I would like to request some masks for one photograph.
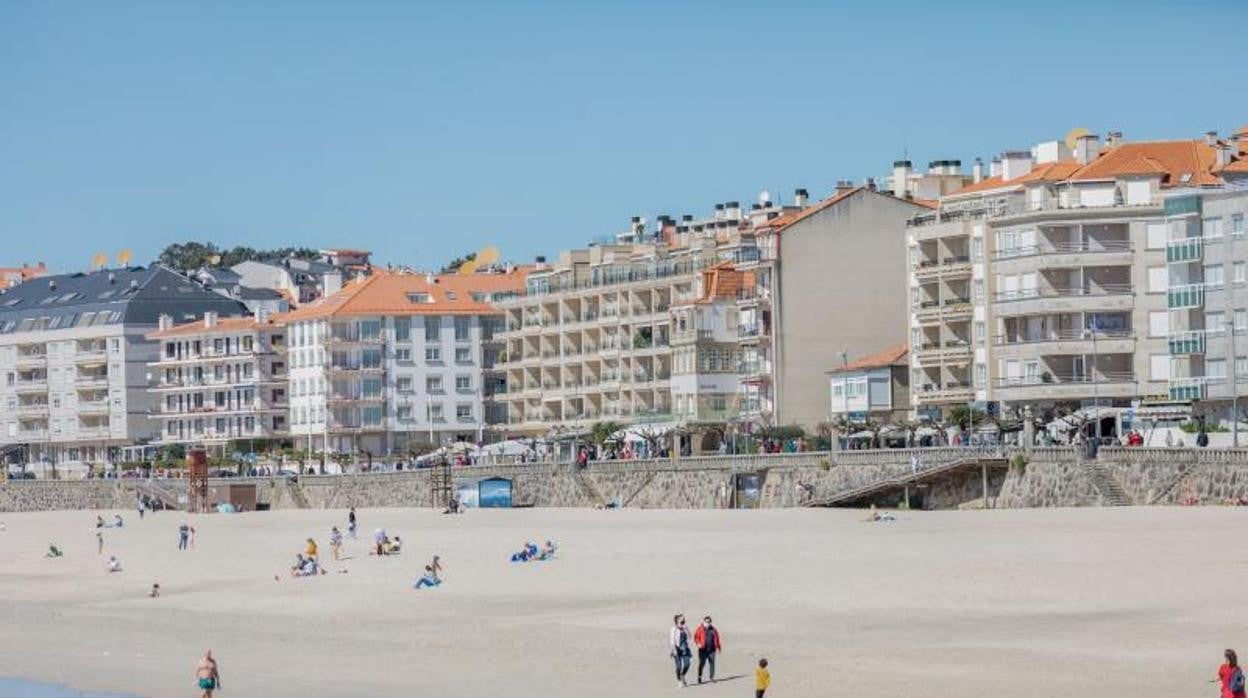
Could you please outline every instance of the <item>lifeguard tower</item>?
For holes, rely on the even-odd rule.
[[[187,455],[188,463],[188,490],[187,511],[191,513],[207,513],[209,505],[208,496],[208,456],[206,448],[200,444],[190,448]]]

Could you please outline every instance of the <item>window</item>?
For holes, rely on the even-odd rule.
[[[1233,283],[1240,284],[1248,283],[1248,263],[1242,262],[1233,262]]]
[[[1236,333],[1241,333],[1248,332],[1248,310],[1244,309],[1238,309],[1234,311],[1234,329]]]
[[[1206,312],[1205,319],[1207,332],[1217,334],[1225,331],[1225,313],[1221,311]]]
[[[409,393],[413,391],[413,379],[409,376],[396,378],[396,389],[401,393]]]
[[[431,294],[422,292],[415,292],[406,294],[409,302],[420,304],[425,304],[434,303]]]
[[[987,382],[987,366],[981,363],[975,364],[974,380],[976,386],[985,386]]]
[[[977,303],[983,303],[985,299],[985,287],[983,279],[975,279],[973,282],[973,287],[974,301]]]
[[[1231,218],[1231,234],[1235,237],[1242,237],[1245,231],[1244,218],[1244,214],[1234,214]]]
[[[401,405],[396,408],[396,418],[402,422],[413,422],[413,411],[411,405]]]
[[[1169,380],[1171,373],[1171,357],[1167,354],[1154,354],[1150,356],[1150,367],[1151,379],[1154,381],[1162,381]]]
[[[974,337],[976,342],[981,345],[985,343],[986,339],[986,324],[982,321],[977,321],[974,325]]]
[[[362,339],[376,339],[380,337],[381,324],[380,320],[364,320],[359,322],[359,334]]]
[[[470,341],[471,318],[464,316],[456,316],[454,319],[454,325],[455,341]]]
[[[1227,363],[1226,359],[1208,359],[1206,362],[1206,377],[1210,379],[1225,379],[1227,376]]]
[[[1202,224],[1202,236],[1207,239],[1216,239],[1221,238],[1223,234],[1222,229],[1222,221],[1221,217],[1212,217],[1203,219]]]
[[[1154,337],[1163,337],[1169,335],[1169,315],[1167,311],[1150,311],[1149,316],[1149,336]]]
[[[442,361],[441,348],[439,347],[433,346],[431,347],[426,347],[425,352],[425,361],[428,363],[439,363]]]
[[[430,420],[437,422],[444,420],[443,405],[439,404],[429,404],[429,410]]]
[[[984,242],[983,238],[977,237],[972,239],[972,257],[975,262],[983,261],[984,255]]]
[[[1213,288],[1221,287],[1225,284],[1224,271],[1224,267],[1220,264],[1208,265],[1204,266],[1204,282],[1206,287]]]
[[[1167,245],[1168,233],[1166,223],[1149,223],[1147,227],[1147,248],[1151,250],[1164,249]]]
[[[466,391],[472,391],[471,377],[466,375],[458,375],[456,378],[456,390],[461,392]]]
[[[411,362],[412,360],[410,348],[395,348],[395,360],[399,362]]]
[[[439,316],[429,316],[425,318],[425,340],[428,342],[435,342],[440,341],[441,335],[441,321]]]
[[[455,362],[461,364],[472,364],[471,347],[459,347],[455,349]]]
[[[1169,282],[1169,275],[1167,266],[1148,267],[1148,292],[1153,293],[1163,293],[1168,290]]]
[[[395,341],[405,342],[410,340],[410,329],[411,323],[409,317],[394,317],[394,323]]]
[[[472,419],[472,405],[469,403],[458,403],[456,407],[456,413],[457,419],[466,421]]]
[[[1236,376],[1241,377],[1248,376],[1248,356],[1241,356],[1236,358]]]
[[[361,409],[361,420],[364,425],[376,426],[382,424],[383,412],[382,406],[367,406]]]
[[[431,393],[442,393],[442,378],[439,376],[428,376],[426,379],[426,392]]]

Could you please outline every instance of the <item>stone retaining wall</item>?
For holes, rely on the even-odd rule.
[[[762,508],[793,507],[910,472],[913,453],[925,468],[977,455],[969,449],[942,449],[861,451],[594,462],[582,470],[568,464],[492,465],[454,468],[455,486],[497,476],[512,480],[512,500],[517,506],[588,507],[611,503],[637,508],[716,508],[730,505],[735,474],[754,473],[760,475]],[[1174,504],[1192,499],[1206,504],[1248,496],[1248,450],[1105,448],[1096,462],[1136,504]],[[433,507],[430,470],[336,476],[301,475],[294,485],[283,478],[226,479],[220,483],[256,484],[257,502],[272,509],[368,507]],[[1088,467],[1071,448],[1037,448],[1026,454],[1000,453],[1013,462],[1009,469],[990,471],[989,500],[999,507],[1096,506],[1104,500]],[[135,481],[14,481],[0,485],[0,512],[69,509],[129,509],[135,504]],[[982,474],[975,468],[912,490],[912,502],[927,508],[953,508],[982,499]],[[878,500],[883,504],[899,503],[902,494],[894,492]],[[185,481],[170,480],[163,486],[184,490]]]

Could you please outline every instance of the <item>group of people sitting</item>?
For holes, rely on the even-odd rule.
[[[296,560],[290,571],[292,577],[314,576],[318,574],[326,574],[325,570],[319,566],[319,560],[318,547],[314,539],[307,538],[304,552],[296,555]]]
[[[396,555],[401,552],[402,546],[401,538],[397,535],[391,539],[388,535],[385,529],[379,528],[374,531],[374,549],[371,553],[378,556],[389,555]]]
[[[548,539],[541,548],[532,542],[526,542],[520,551],[513,553],[510,558],[511,562],[543,561],[554,558],[557,549],[555,544]]]

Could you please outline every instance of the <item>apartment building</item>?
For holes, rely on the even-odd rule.
[[[830,414],[833,422],[844,420],[850,423],[859,424],[869,421],[885,424],[906,422],[909,410],[909,366],[907,345],[903,343],[868,356],[851,361],[845,355],[843,364],[827,372],[830,398]]]
[[[1167,297],[1169,309],[1170,399],[1201,401],[1204,413],[1218,423],[1233,419],[1233,397],[1242,396],[1248,381],[1248,240],[1245,235],[1245,218],[1248,213],[1248,127],[1243,128],[1238,142],[1218,144],[1218,172],[1225,184],[1215,189],[1180,189],[1165,195],[1164,208],[1168,225],[1167,257],[1170,288]],[[1241,420],[1248,404],[1242,404],[1237,414]]]
[[[720,402],[728,378],[716,379],[704,402],[698,392],[684,392],[680,417],[674,413],[673,376],[675,338],[680,334],[683,357],[697,356],[699,341],[724,343],[736,330],[737,319],[719,318],[718,334],[698,339],[696,322],[687,307],[675,316],[673,308],[690,304],[703,297],[704,272],[718,266],[759,259],[754,235],[755,227],[792,209],[776,205],[765,196],[747,212],[736,202],[717,204],[712,215],[699,219],[687,214],[678,221],[662,215],[657,230],[649,234],[638,216],[627,230],[584,249],[564,251],[553,264],[542,263],[530,273],[524,294],[499,305],[504,314],[507,382],[507,422],[509,433],[542,436],[555,428],[577,430],[601,419],[662,429],[709,415]],[[733,374],[739,355],[735,348],[716,348],[715,374]],[[716,271],[707,277],[714,286],[720,277]],[[726,397],[721,412],[726,414],[732,407]]]
[[[0,445],[24,444],[27,460],[57,463],[100,463],[115,460],[117,447],[156,437],[158,424],[150,416],[155,405],[147,387],[148,364],[158,357],[157,343],[147,337],[163,314],[187,323],[211,312],[223,317],[243,313],[242,305],[208,291],[165,267],[106,269],[94,272],[40,277],[0,292],[0,402],[5,408],[0,415]]]
[[[937,420],[953,407],[975,401],[1008,410],[1030,406],[1040,416],[1058,407],[1088,403],[1125,404],[1137,399],[1167,400],[1170,394],[1171,270],[1167,260],[1170,224],[1162,200],[1169,190],[1219,187],[1219,142],[1214,136],[1188,141],[1125,142],[1120,133],[1112,133],[1104,145],[1094,134],[1043,143],[1027,151],[1008,151],[993,160],[988,174],[977,165],[971,184],[941,198],[937,210],[913,218],[909,227],[911,400],[917,414]]]
[[[158,358],[150,364],[153,383],[150,390],[157,406],[152,416],[159,424],[158,443],[196,443],[226,445],[232,442],[249,442],[253,446],[288,437],[288,418],[287,381],[284,330],[268,313],[244,317],[222,318],[209,311],[201,321],[174,325],[172,316],[161,316],[158,330],[147,335],[159,345]]]
[[[508,269],[461,275],[430,275],[402,272],[379,272],[350,281],[340,292],[282,316],[289,376],[290,433],[297,443],[313,449],[345,453],[403,453],[419,443],[440,445],[458,441],[478,442],[495,416],[494,396],[506,389],[506,375],[496,369],[502,345],[496,338],[502,315],[493,305],[523,290],[528,268]]]

